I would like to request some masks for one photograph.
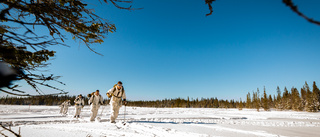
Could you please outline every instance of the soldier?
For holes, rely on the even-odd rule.
[[[111,97],[110,103],[111,107],[111,111],[110,118],[111,123],[116,123],[115,120],[118,116],[120,107],[121,107],[122,103],[122,98],[123,100],[123,104],[125,105],[127,104],[126,100],[126,96],[125,91],[122,85],[122,83],[120,80],[116,85],[107,92],[107,96],[110,98]]]
[[[71,100],[67,100],[65,101],[60,105],[62,106],[61,109],[63,110],[62,114],[66,115],[68,112],[68,107],[71,106],[70,101]]]
[[[101,95],[99,94],[99,90],[95,90],[97,91],[90,97],[89,103],[91,106],[91,114],[90,121],[95,121],[95,119],[98,113],[98,110],[101,104],[102,105],[103,103],[103,99]]]
[[[82,94],[81,94],[74,100],[76,113],[75,112],[74,118],[79,118],[80,116],[81,110],[84,106],[84,97],[83,99]]]
[[[63,114],[64,104],[66,102],[62,102],[64,103],[61,103],[60,107],[59,105],[60,109],[60,114]]]

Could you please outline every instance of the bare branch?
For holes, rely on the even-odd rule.
[[[290,7],[293,12],[294,12],[305,19],[311,23],[318,25],[320,25],[320,22],[315,20],[312,20],[314,19],[308,17],[298,10],[298,7],[291,1],[293,0],[283,0],[283,3],[287,5],[286,6]]]
[[[210,12],[211,13],[206,14],[206,16],[208,16],[212,14],[213,13],[213,9],[211,3],[212,5],[212,2],[216,1],[214,0],[205,0],[205,4],[208,4]]]
[[[19,92],[22,93],[26,93],[23,91],[15,89],[15,87],[7,87],[7,88],[12,90],[13,91]]]
[[[7,128],[2,125],[2,123],[0,123],[0,126],[4,129],[10,132],[16,136],[17,137],[21,137],[21,136],[10,129]]]
[[[0,91],[5,92],[5,93],[17,96],[31,96],[28,94],[18,94],[7,91],[0,88]]]

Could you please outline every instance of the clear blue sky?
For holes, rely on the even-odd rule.
[[[70,39],[67,43],[72,47],[53,47],[57,51],[55,59],[51,61],[52,65],[48,68],[50,73],[63,76],[59,80],[65,82],[67,86],[57,85],[72,95],[81,94],[87,94],[99,89],[106,98],[105,92],[113,86],[118,80],[122,80],[129,100],[149,100],[180,97],[201,98],[217,97],[219,99],[245,99],[247,93],[254,91],[258,88],[262,91],[265,85],[268,94],[275,94],[277,85],[283,90],[285,85],[290,90],[293,85],[300,90],[306,80],[311,87],[314,80],[320,87],[320,26],[308,22],[294,13],[279,0],[219,0],[213,3],[214,13],[210,16],[205,16],[209,11],[203,0],[134,0],[133,7],[138,8],[143,7],[143,10],[129,11],[116,9],[110,4],[91,3],[90,7],[94,8],[97,14],[116,24],[117,32],[109,34],[103,44],[92,46],[97,51],[105,56],[100,56],[92,52],[83,45]],[[316,20],[320,20],[319,0],[294,0],[302,12]]]

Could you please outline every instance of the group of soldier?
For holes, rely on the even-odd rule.
[[[107,91],[107,96],[112,99],[110,99],[110,103],[109,103],[111,107],[110,121],[111,123],[115,123],[116,118],[118,117],[120,106],[121,108],[122,104],[127,105],[125,91],[120,80],[114,87]],[[95,90],[97,91],[92,93],[87,96],[91,98],[87,101],[91,108],[90,121],[95,121],[95,120],[97,116],[100,105],[103,105],[103,97],[100,95],[99,90]],[[80,116],[81,110],[84,106],[84,99],[81,94],[74,100],[76,113],[75,112],[74,118],[79,118]],[[68,107],[71,106],[70,101],[71,100],[67,100],[61,104],[60,107],[61,107],[60,112],[62,114],[67,114],[68,110]]]

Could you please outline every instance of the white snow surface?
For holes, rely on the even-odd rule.
[[[69,114],[65,116],[59,114],[60,108],[56,106],[0,105],[0,122],[7,127],[10,125],[11,129],[19,134],[19,128],[22,137],[116,137],[120,136],[139,137],[152,137],[156,136],[163,137],[167,137],[171,136],[178,137],[245,137],[254,137],[258,136],[267,137],[289,136],[302,137],[320,137],[320,113],[301,112],[289,111],[262,111],[258,112],[254,109],[245,109],[241,110],[235,109],[192,108],[154,108],[132,107],[126,107],[126,113],[124,113],[124,107],[121,108],[116,124],[112,124],[109,120],[110,106],[101,106],[97,115],[101,118],[100,122],[89,122],[90,112],[90,106],[85,106],[79,119],[73,118],[75,111],[74,107],[69,107]],[[10,132],[0,130],[1,132],[9,136],[13,136]],[[124,126],[123,122],[127,123]]]

